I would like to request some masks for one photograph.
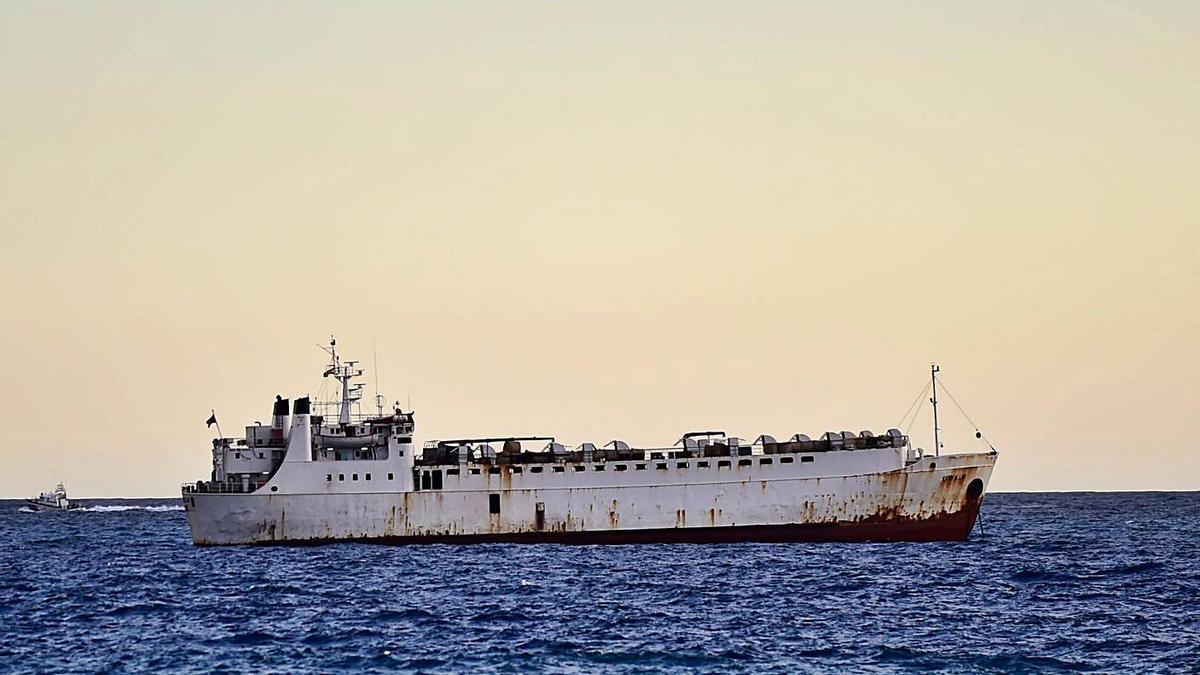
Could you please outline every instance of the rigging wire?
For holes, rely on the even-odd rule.
[[[908,409],[897,426],[897,428],[905,428],[905,422],[910,414],[914,417],[908,424],[909,428],[915,422],[916,416],[922,406],[920,406],[931,383],[927,382]],[[907,434],[907,427],[904,432]]]
[[[965,411],[945,385],[943,380],[941,383],[942,389],[949,397],[959,411],[967,420],[971,424],[975,431],[978,438],[983,439],[994,452],[995,448],[987,437],[983,434],[979,428]]]

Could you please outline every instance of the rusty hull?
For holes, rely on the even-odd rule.
[[[608,481],[658,478],[659,484],[589,485],[562,479],[556,487],[507,472],[468,479],[439,491],[376,492],[352,494],[303,494],[195,495],[184,502],[196,545],[313,545],[343,541],[385,544],[555,543],[586,544],[782,542],[949,541],[966,539],[976,521],[996,457],[994,453],[930,457],[900,469],[863,474],[802,476],[795,472],[811,469],[772,467],[730,468],[712,472],[705,483],[684,472],[628,472],[591,479]],[[502,514],[489,513],[488,498],[498,494]]]

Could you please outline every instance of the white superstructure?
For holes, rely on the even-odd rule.
[[[352,540],[392,543],[499,541],[585,543],[772,541],[946,540],[966,538],[974,523],[997,453],[923,456],[898,429],[877,435],[870,432],[829,432],[814,440],[799,433],[782,442],[763,434],[751,442],[716,431],[687,433],[671,447],[639,449],[617,439],[599,448],[589,442],[571,449],[549,437],[501,437],[430,441],[415,449],[413,414],[399,409],[370,417],[352,412],[363,388],[350,382],[362,372],[340,361],[331,342],[331,363],[324,373],[337,379],[341,390],[336,423],[314,414],[308,397],[290,402],[277,397],[271,426],[247,426],[244,438],[214,439],[212,479],[183,486],[183,499],[195,544],[306,543]]]

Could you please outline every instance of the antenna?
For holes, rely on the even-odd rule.
[[[931,376],[932,396],[931,401],[933,408],[934,426],[935,456],[939,456],[941,447],[939,437],[937,401],[937,384],[936,375],[941,369],[935,364],[931,364]]]
[[[377,407],[378,415],[382,418],[385,399],[379,394],[379,379],[378,368],[377,345],[374,332],[372,335],[373,367],[374,370],[373,377],[375,395],[374,397]]]

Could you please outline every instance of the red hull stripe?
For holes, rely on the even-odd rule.
[[[924,542],[965,540],[970,533],[980,508],[977,501],[956,512],[923,519],[901,519],[820,524],[800,524],[587,531],[528,531],[512,533],[466,534],[440,534],[354,538],[263,541],[255,544],[302,546],[346,542],[393,545],[428,544],[539,543],[578,545],[665,544],[835,542]]]

